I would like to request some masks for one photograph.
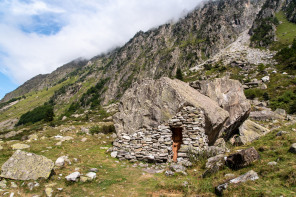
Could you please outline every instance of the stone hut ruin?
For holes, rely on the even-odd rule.
[[[220,135],[224,128],[224,124],[229,120],[229,113],[218,105],[217,102],[202,94],[188,84],[178,80],[172,80],[168,78],[162,78],[158,80],[147,79],[139,83],[134,83],[132,88],[126,91],[121,100],[119,106],[119,112],[112,117],[116,127],[117,137],[113,144],[113,149],[112,156],[121,159],[163,162],[186,159],[190,156],[190,152],[207,150],[208,146],[213,144]]]

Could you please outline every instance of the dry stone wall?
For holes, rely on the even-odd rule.
[[[174,117],[164,124],[158,126],[158,128],[144,128],[140,129],[133,134],[122,133],[113,143],[113,151],[112,155],[120,159],[135,160],[141,160],[149,162],[164,162],[171,161],[173,155],[172,148],[173,141],[172,138],[172,128],[182,128],[182,136],[183,142],[179,151],[178,152],[178,160],[188,160],[190,155],[190,151],[197,152],[205,150],[208,146],[208,138],[205,132],[205,115],[202,109],[191,106],[185,106]]]

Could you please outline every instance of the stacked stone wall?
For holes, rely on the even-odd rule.
[[[178,160],[189,160],[189,151],[200,151],[205,150],[208,146],[208,139],[205,133],[205,119],[204,112],[200,109],[190,106],[186,106],[181,109],[179,113],[167,122],[157,127],[159,128],[146,128],[140,129],[132,135],[128,135],[127,133],[122,133],[113,143],[113,150],[117,158],[121,159],[136,160],[141,160],[151,162],[164,162],[171,161],[173,155],[172,148],[172,128],[182,128],[182,134],[183,142],[179,151],[178,152]]]

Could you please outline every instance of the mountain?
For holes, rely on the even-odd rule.
[[[10,106],[5,108],[4,116],[0,120],[5,120],[9,117],[18,118],[23,114],[47,102],[52,104],[56,118],[68,117],[80,111],[99,108],[117,102],[133,82],[140,81],[146,78],[175,77],[177,70],[184,72],[187,81],[222,76],[230,72],[231,77],[246,82],[255,75],[250,76],[249,72],[260,64],[269,65],[274,68],[276,62],[274,58],[275,52],[253,47],[265,47],[272,48],[278,40],[277,30],[279,25],[278,13],[284,13],[291,22],[295,14],[295,1],[269,0],[220,0],[203,3],[186,16],[175,23],[168,23],[145,32],[140,31],[128,42],[123,46],[115,49],[110,52],[95,57],[89,60],[76,60],[65,65],[50,74],[37,76],[28,81],[12,92],[7,94],[1,101],[1,106],[6,106],[16,100],[20,100],[15,106],[18,112],[13,112]],[[30,104],[25,106],[20,105],[31,99]],[[38,101],[33,100],[34,94],[37,94]],[[236,65],[241,67],[232,67]]]

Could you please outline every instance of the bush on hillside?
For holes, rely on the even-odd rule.
[[[16,126],[23,125],[30,123],[35,123],[44,120],[45,122],[49,122],[53,120],[54,117],[53,106],[47,103],[42,106],[40,106],[34,109],[33,110],[26,113],[21,116]]]

